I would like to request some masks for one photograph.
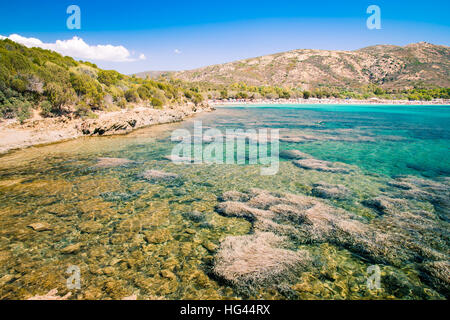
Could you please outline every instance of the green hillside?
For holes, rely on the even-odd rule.
[[[103,70],[88,62],[77,61],[70,57],[64,57],[55,52],[38,48],[28,48],[7,39],[0,41],[0,116],[4,118],[17,118],[22,121],[30,117],[33,109],[37,109],[45,117],[59,116],[64,114],[73,117],[81,117],[94,116],[93,111],[102,110],[117,110],[138,104],[154,108],[161,108],[167,105],[176,105],[191,102],[198,104],[204,99],[199,93],[191,91],[187,85],[180,82],[166,81],[160,82],[127,76],[111,70]]]

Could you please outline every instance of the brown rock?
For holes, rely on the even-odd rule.
[[[61,250],[62,253],[67,254],[71,254],[76,253],[81,249],[82,245],[81,243],[76,243],[78,244],[74,244],[67,246]]]
[[[51,226],[47,223],[43,222],[44,223],[36,222],[38,223],[34,223],[27,226],[31,228],[35,231],[39,232],[51,230]]]
[[[103,227],[103,225],[95,221],[88,221],[79,224],[79,228],[82,232],[89,233],[95,233],[100,231]]]

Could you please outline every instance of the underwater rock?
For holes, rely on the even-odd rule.
[[[57,289],[52,289],[46,294],[41,296],[37,295],[27,299],[28,300],[51,300],[49,301],[58,300],[67,300],[72,294],[73,293],[69,292],[64,296],[59,296],[57,295],[58,291]]]
[[[60,251],[65,254],[71,254],[76,253],[81,250],[82,244],[80,243],[76,243],[78,244],[75,244],[67,246]]]
[[[213,271],[218,276],[230,282],[237,287],[246,288],[268,284],[272,284],[281,278],[285,279],[296,270],[308,267],[312,261],[307,251],[294,251],[282,248],[286,243],[287,239],[268,232],[256,232],[256,234],[240,236],[229,236],[222,241],[215,257]]]
[[[198,223],[203,222],[207,219],[206,218],[205,214],[197,211],[190,211],[188,212],[183,213],[183,214],[184,217],[192,221]]]
[[[265,210],[269,208],[271,206],[279,204],[281,202],[280,199],[268,193],[257,194],[256,196],[251,198],[247,203],[249,206],[260,209]]]
[[[157,244],[164,243],[172,239],[172,237],[170,233],[167,229],[162,229],[158,230],[145,232],[145,236],[144,237],[147,242],[153,244]]]
[[[244,218],[250,221],[254,221],[258,217],[273,217],[273,213],[269,211],[262,210],[255,208],[253,208],[241,202],[228,201],[221,203],[217,206],[217,211],[222,214],[226,216],[233,217],[239,217]]]
[[[217,246],[213,243],[210,241],[204,241],[202,244],[203,247],[207,250],[211,252],[213,252],[217,250]]]
[[[38,232],[47,231],[51,230],[51,226],[48,223],[44,222],[36,222],[38,223],[33,223],[27,226],[29,227],[33,229],[33,230]]]
[[[4,276],[0,278],[0,286],[3,286],[8,283],[12,282],[15,278],[15,276],[10,274],[8,274],[4,275]]]
[[[100,168],[107,168],[121,166],[133,163],[133,161],[128,159],[120,158],[110,158],[104,157],[106,158],[98,158],[97,161],[98,161],[96,165],[93,167]]]
[[[333,185],[322,182],[320,182],[313,185],[312,194],[317,197],[328,199],[346,199],[350,197],[351,193],[349,189],[342,185]]]
[[[302,151],[291,149],[293,150],[284,150],[280,151],[279,155],[281,158],[293,160],[303,159],[307,159],[312,158],[312,156],[308,154],[301,152]]]
[[[142,177],[148,180],[153,181],[169,180],[177,178],[178,176],[177,174],[164,172],[165,171],[151,170],[146,170],[142,175]]]
[[[348,173],[351,171],[350,169],[345,167],[341,164],[337,163],[315,159],[304,159],[302,160],[295,160],[294,159],[293,164],[303,169],[309,170],[313,170],[326,172],[339,173]]]
[[[79,224],[79,228],[82,232],[89,233],[96,233],[100,231],[103,227],[103,225],[95,221],[92,220],[90,221],[83,222]]]
[[[375,209],[380,214],[386,214],[393,211],[397,209],[400,209],[406,207],[407,205],[404,200],[400,199],[395,199],[383,196],[382,196],[375,198],[362,201],[362,204],[368,207]]]
[[[429,201],[435,208],[440,217],[445,221],[450,222],[450,181],[447,179],[443,179],[439,181],[436,181],[424,179],[413,176],[402,176],[388,183],[392,186],[398,188],[400,192],[399,196],[403,198],[414,199],[420,201]]]

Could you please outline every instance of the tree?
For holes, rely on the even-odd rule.
[[[228,97],[228,93],[227,89],[225,89],[220,92],[221,99],[227,99]]]
[[[311,92],[309,91],[304,91],[303,94],[303,98],[305,99],[309,99],[311,96]]]
[[[130,89],[125,92],[125,99],[129,102],[138,102],[139,100],[139,95],[136,89],[132,88],[134,89]]]
[[[73,102],[75,97],[75,93],[73,89],[65,86],[63,87],[56,83],[52,82],[47,84],[45,90],[45,94],[47,98],[53,106],[52,111],[54,113],[60,112],[63,106]]]
[[[160,100],[154,97],[151,100],[151,102],[152,106],[156,109],[161,109],[163,106],[163,102]]]

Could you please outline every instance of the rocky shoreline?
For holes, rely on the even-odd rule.
[[[139,106],[131,109],[114,112],[107,112],[97,113],[98,117],[93,119],[72,119],[64,116],[56,118],[36,119],[27,120],[25,123],[21,124],[14,120],[0,122],[0,154],[6,153],[12,150],[20,149],[33,146],[58,142],[69,140],[85,136],[105,136],[122,134],[126,134],[137,129],[159,124],[164,124],[178,122],[188,117],[204,111],[210,111],[215,110],[210,105],[204,104],[197,106],[193,104],[189,104],[181,106],[170,107],[160,110]]]

